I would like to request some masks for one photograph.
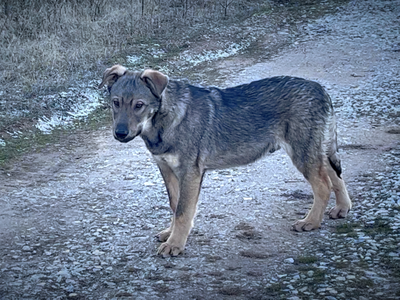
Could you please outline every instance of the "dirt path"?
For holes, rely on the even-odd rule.
[[[400,220],[399,213],[400,181],[399,167],[400,153],[400,102],[400,1],[354,1],[338,14],[321,19],[304,29],[297,42],[273,59],[243,68],[241,62],[247,57],[237,57],[219,62],[216,67],[224,75],[228,69],[231,75],[223,85],[234,85],[273,75],[293,75],[315,80],[326,86],[333,99],[339,122],[339,136],[345,177],[355,207],[348,221],[325,220],[320,231],[300,234],[290,231],[290,224],[306,213],[312,202],[311,189],[283,152],[277,152],[253,164],[238,168],[211,172],[206,176],[194,228],[189,238],[185,254],[177,258],[161,259],[155,255],[158,243],[153,236],[168,225],[170,216],[165,189],[160,175],[141,139],[123,145],[114,140],[109,131],[85,132],[63,139],[39,153],[24,156],[0,177],[0,298],[5,299],[212,299],[400,299]]]

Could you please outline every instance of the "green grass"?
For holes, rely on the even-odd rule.
[[[313,275],[314,281],[320,282],[325,280],[325,276],[327,273],[325,270],[316,268]]]
[[[266,287],[265,286],[264,292],[268,295],[274,296],[279,295],[282,291],[283,287],[282,283],[278,283],[280,282],[276,283],[272,283],[270,286]]]
[[[347,234],[347,236],[357,236],[357,235],[354,230],[356,228],[360,228],[361,225],[358,223],[343,223],[345,224],[341,224],[336,227],[336,232],[340,234]]]
[[[83,120],[77,120],[74,124],[72,128],[56,128],[49,134],[45,134],[36,129],[23,133],[17,138],[8,137],[5,141],[7,146],[0,147],[0,168],[7,168],[7,166],[12,160],[17,158],[25,153],[32,152],[37,152],[52,143],[56,143],[77,130],[95,130],[105,126],[111,126],[111,114],[108,109],[98,108],[89,115],[87,119]]]
[[[371,236],[374,236],[378,234],[385,234],[390,233],[393,231],[388,222],[379,217],[377,217],[372,224],[366,224],[363,230],[365,233]]]
[[[295,261],[295,263],[300,264],[312,264],[317,262],[318,260],[319,259],[315,256],[299,256]]]
[[[346,283],[347,287],[349,287],[363,290],[374,287],[375,284],[374,283],[372,279],[358,279],[360,280],[349,281]]]

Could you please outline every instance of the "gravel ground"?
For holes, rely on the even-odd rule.
[[[278,74],[296,75],[319,81],[331,94],[338,116],[340,145],[345,177],[354,208],[347,220],[325,220],[321,230],[305,233],[290,232],[290,224],[305,214],[312,203],[311,189],[283,152],[277,152],[253,164],[239,168],[210,172],[205,178],[195,225],[183,256],[163,259],[156,256],[157,242],[153,235],[167,226],[170,216],[165,189],[160,174],[140,139],[124,145],[114,141],[109,131],[84,132],[64,138],[44,151],[24,156],[0,175],[0,271],[0,299],[284,299],[400,299],[400,110],[400,1],[353,1],[336,14],[325,17],[302,29],[294,44],[272,59],[246,67],[240,65],[241,56],[229,59],[231,74],[223,85],[232,85]],[[220,61],[215,68],[226,68],[226,61]]]

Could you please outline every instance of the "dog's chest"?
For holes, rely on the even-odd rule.
[[[179,156],[175,154],[163,154],[159,155],[153,155],[154,158],[158,164],[166,164],[172,169],[178,168],[180,164]]]

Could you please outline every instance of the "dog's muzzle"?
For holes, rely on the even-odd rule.
[[[115,135],[116,139],[120,140],[124,140],[128,135],[129,134],[129,130],[127,126],[122,124],[118,124],[115,130]]]

